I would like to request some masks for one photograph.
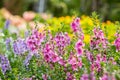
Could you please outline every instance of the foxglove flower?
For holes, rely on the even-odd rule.
[[[7,70],[10,70],[11,68],[8,58],[2,55],[0,55],[0,65],[2,66],[0,66],[3,74],[5,74]]]
[[[28,50],[27,46],[24,40],[22,39],[17,39],[17,40],[13,42],[13,51],[15,54],[20,55],[24,53]]]

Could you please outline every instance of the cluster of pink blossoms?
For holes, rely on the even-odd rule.
[[[97,49],[101,48],[100,45],[101,45],[103,49],[106,49],[107,47],[108,42],[106,38],[105,39],[104,34],[102,30],[99,29],[101,28],[94,28],[93,33],[94,31],[94,36],[92,38],[90,42],[90,45],[91,49]]]
[[[106,55],[102,56],[100,55],[102,54],[97,54],[96,56],[96,60],[94,60],[94,61],[91,65],[91,69],[92,71],[97,70],[95,71],[100,72],[102,70],[101,63],[102,62],[106,62]]]
[[[30,51],[35,52],[37,53],[39,49],[41,44],[44,40],[45,36],[43,33],[38,32],[38,30],[36,29],[32,31],[32,35],[30,36],[26,39],[27,47],[28,47]]]
[[[102,77],[100,77],[100,80],[116,80],[114,75],[109,75],[108,73],[104,73]]]
[[[55,36],[55,38],[54,39],[56,43],[56,47],[58,48],[58,52],[60,55],[64,54],[64,48],[68,45],[70,44],[70,38],[67,33],[61,33],[63,32],[59,33]]]
[[[86,52],[86,56],[89,61],[90,61],[91,65],[91,71],[95,71],[94,70],[98,72],[100,72],[102,68],[101,66],[101,62],[107,62],[107,60],[106,55],[97,54],[95,57],[91,52],[87,51]]]
[[[94,72],[92,72],[89,74],[85,73],[81,76],[80,80],[96,80]]]
[[[75,18],[71,24],[71,27],[72,29],[79,39],[83,40],[84,39],[84,35],[80,26],[80,18]]]
[[[117,33],[116,35],[117,39],[115,40],[114,44],[116,48],[117,53],[119,50],[120,52],[120,34]]]
[[[81,56],[83,54],[83,50],[84,44],[82,40],[81,39],[79,40],[78,41],[75,45],[75,48],[77,52],[77,56]]]
[[[77,71],[79,69],[77,68],[82,68],[82,60],[74,55],[72,52],[68,60],[68,62],[71,66],[73,71]]]
[[[67,72],[66,75],[67,75],[67,79],[65,80],[76,80],[74,76],[74,75],[69,72]]]
[[[59,57],[55,52],[52,46],[54,46],[48,42],[48,43],[45,44],[45,48],[44,46],[42,53],[43,51],[44,58],[46,62],[53,62],[54,63],[59,61]]]
[[[84,35],[81,28],[80,27],[80,18],[75,18],[71,24],[71,27],[74,32],[78,38],[78,42],[75,44],[75,48],[77,52],[77,56],[81,56],[83,52],[83,48],[84,44],[83,42],[84,38]]]

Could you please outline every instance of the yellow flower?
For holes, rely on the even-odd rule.
[[[91,42],[90,41],[90,35],[85,34],[84,38],[84,42],[87,43]]]

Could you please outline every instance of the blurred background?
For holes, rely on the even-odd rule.
[[[8,11],[14,15],[18,15],[22,16],[22,14],[26,11],[32,11],[40,13],[47,13],[52,15],[56,17],[64,16],[68,15],[72,16],[73,15],[79,16],[84,15],[91,15],[92,12],[95,11],[103,18],[103,21],[109,20],[108,19],[112,21],[116,21],[116,20],[120,21],[120,0],[0,0],[0,8],[4,8],[3,7],[7,9]]]

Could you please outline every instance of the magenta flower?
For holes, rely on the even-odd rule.
[[[80,18],[75,18],[73,22],[71,23],[71,27],[74,32],[77,32],[79,30],[80,22]]]
[[[43,80],[48,80],[48,76],[45,74],[42,75]]]
[[[84,35],[81,28],[80,27],[80,18],[75,18],[71,24],[71,27],[72,29],[79,39],[83,40],[84,39]]]
[[[55,36],[55,38],[54,39],[56,43],[56,47],[58,48],[58,53],[61,55],[65,54],[64,53],[64,48],[68,45],[70,44],[70,38],[67,33],[61,33],[63,32],[59,33]]]
[[[90,44],[90,48],[93,49],[97,49],[101,48],[106,49],[107,47],[108,42],[106,38],[105,39],[104,34],[102,30],[99,29],[101,28],[94,28],[93,33],[94,31],[94,35],[91,39]],[[101,45],[101,46],[100,47],[100,45]]]
[[[73,56],[70,56],[68,60],[68,63],[71,64],[76,64],[77,63],[77,59]]]
[[[120,52],[120,37],[119,37],[115,40],[114,44],[116,48],[117,53],[119,50]]]
[[[37,53],[39,48],[40,48],[42,42],[44,41],[45,35],[39,32],[37,31],[39,30],[33,30],[32,35],[26,39],[27,47],[28,47],[30,51],[35,52]]]
[[[78,66],[77,62],[78,64],[76,57],[75,57],[72,55],[71,55],[68,60],[68,62],[71,66],[73,70],[74,71],[78,70]]]
[[[87,74],[83,74],[80,79],[81,80],[89,80],[89,75]]]
[[[68,60],[68,64],[70,64],[73,71],[77,71],[79,69],[77,68],[82,68],[82,63],[81,59],[80,59],[76,57],[72,54],[71,54]]]
[[[88,51],[87,50],[86,55],[88,60],[93,63],[94,59],[93,54]]]
[[[67,72],[66,75],[67,75],[67,79],[65,80],[76,80],[74,76],[72,76],[74,75],[69,72]]]
[[[51,44],[50,43],[46,43],[44,49],[43,47],[43,52],[44,58],[46,62],[53,62],[54,63],[59,61],[60,60],[59,56],[55,53],[53,48]]]
[[[78,60],[78,67],[81,68],[82,68],[83,62],[82,64],[82,60]]]
[[[106,55],[103,55],[102,60],[104,62],[108,61],[107,60]]]
[[[94,72],[91,72],[90,75],[90,80],[96,80],[96,78]]]
[[[108,74],[104,74],[100,79],[101,80],[109,80]]]
[[[83,47],[84,46],[83,42],[80,40],[76,43],[75,48],[77,52],[77,56],[81,56],[83,52],[82,46]]]
[[[60,58],[58,62],[60,65],[66,67],[66,61],[64,60],[60,57]]]

